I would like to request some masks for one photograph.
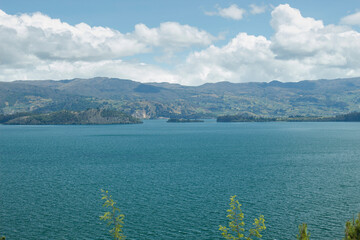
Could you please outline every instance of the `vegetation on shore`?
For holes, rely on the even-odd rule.
[[[122,112],[114,110],[108,109],[89,109],[87,110],[78,112],[65,110],[54,112],[41,114],[27,113],[18,113],[11,115],[0,115],[0,124],[15,125],[75,125],[98,124],[129,124],[142,123],[140,120]]]
[[[277,121],[277,119],[275,118],[262,117],[251,114],[245,113],[243,114],[233,115],[229,115],[221,116],[217,117],[217,122],[270,122]]]
[[[30,112],[26,113],[17,113],[9,115],[0,115],[0,124],[15,125],[65,125],[88,124],[123,124],[142,123],[142,121],[125,113],[116,110],[104,109],[87,109],[89,110],[79,112],[64,110],[50,113],[38,114]],[[277,118],[273,117],[263,117],[248,113],[244,113],[235,115],[226,115],[217,117],[217,122],[360,122],[360,112],[350,112],[352,113],[338,115],[331,117],[321,117],[293,116]],[[185,123],[204,122],[204,120],[183,118],[170,118],[166,121],[169,123]]]
[[[193,119],[176,118],[175,118],[171,118],[166,121],[169,123],[187,123],[200,122],[204,122],[203,120]]]
[[[217,118],[217,122],[359,122],[360,120],[360,112],[350,112],[352,113],[337,115],[333,117],[310,117],[302,116],[296,115],[298,116],[293,116],[277,118],[263,117],[250,114],[247,113],[235,115],[230,115],[220,116]]]

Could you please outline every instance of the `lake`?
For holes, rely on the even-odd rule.
[[[107,225],[99,220],[99,216],[106,210],[102,205],[100,188],[109,190],[125,217],[124,233],[130,239],[220,239],[219,224],[227,225],[226,212],[230,196],[236,194],[242,206],[247,226],[251,226],[253,219],[261,214],[265,216],[267,228],[262,239],[296,239],[298,225],[306,221],[312,239],[342,239],[345,221],[354,217],[360,210],[360,123],[292,123],[288,122],[248,123],[216,123],[213,119],[202,123],[168,123],[164,120],[147,120],[140,125],[54,126],[10,126],[0,125],[0,233],[10,239],[109,239]]]

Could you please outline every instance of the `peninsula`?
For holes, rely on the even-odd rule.
[[[296,116],[282,117],[274,118],[276,117],[263,117],[251,114],[246,113],[234,115],[226,115],[217,117],[217,122],[360,122],[360,112],[350,112],[352,113],[338,115],[330,117],[305,116],[299,116],[301,115]]]
[[[122,112],[114,110],[106,109],[89,109],[84,111],[72,111],[64,110],[55,112],[39,114],[33,113],[21,113],[10,115],[0,115],[0,124],[13,125],[89,125],[112,124],[132,124],[143,123],[140,120]]]

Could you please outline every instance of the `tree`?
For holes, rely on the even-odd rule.
[[[107,222],[108,225],[113,225],[113,228],[109,231],[114,238],[114,240],[122,240],[126,238],[122,229],[123,227],[125,215],[120,213],[120,209],[116,207],[116,203],[112,198],[108,191],[102,190],[101,190],[103,194],[102,195],[102,200],[105,200],[103,207],[111,208],[110,209],[110,211],[104,213],[104,215],[100,216],[100,219]]]
[[[223,237],[230,240],[237,240],[241,239],[252,240],[254,236],[254,238],[262,238],[261,231],[266,229],[264,216],[262,215],[257,219],[256,217],[253,224],[255,227],[249,230],[247,238],[245,235],[245,222],[243,221],[244,215],[241,209],[241,205],[237,199],[235,194],[234,196],[230,197],[230,207],[227,211],[228,213],[227,217],[229,220],[229,227],[227,227],[220,225],[219,228]]]
[[[310,234],[307,229],[307,225],[308,224],[304,223],[300,225],[299,226],[299,234],[297,236],[297,240],[309,240],[310,238]]]
[[[359,212],[358,217],[356,220],[354,218],[352,222],[351,221],[347,221],[346,223],[345,236],[344,240],[360,240],[360,214]]]

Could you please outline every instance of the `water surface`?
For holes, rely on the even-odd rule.
[[[0,234],[6,235],[8,239],[107,239],[107,226],[98,219],[103,211],[100,188],[108,189],[126,216],[124,232],[129,239],[221,239],[218,229],[219,224],[226,224],[226,211],[230,196],[237,194],[242,205],[248,227],[253,218],[261,214],[265,215],[267,227],[263,239],[295,239],[298,224],[306,221],[313,239],[342,239],[345,221],[360,211],[360,123],[217,123],[213,120],[202,123],[167,123],[163,120],[149,120],[140,125],[58,126],[0,126]]]

